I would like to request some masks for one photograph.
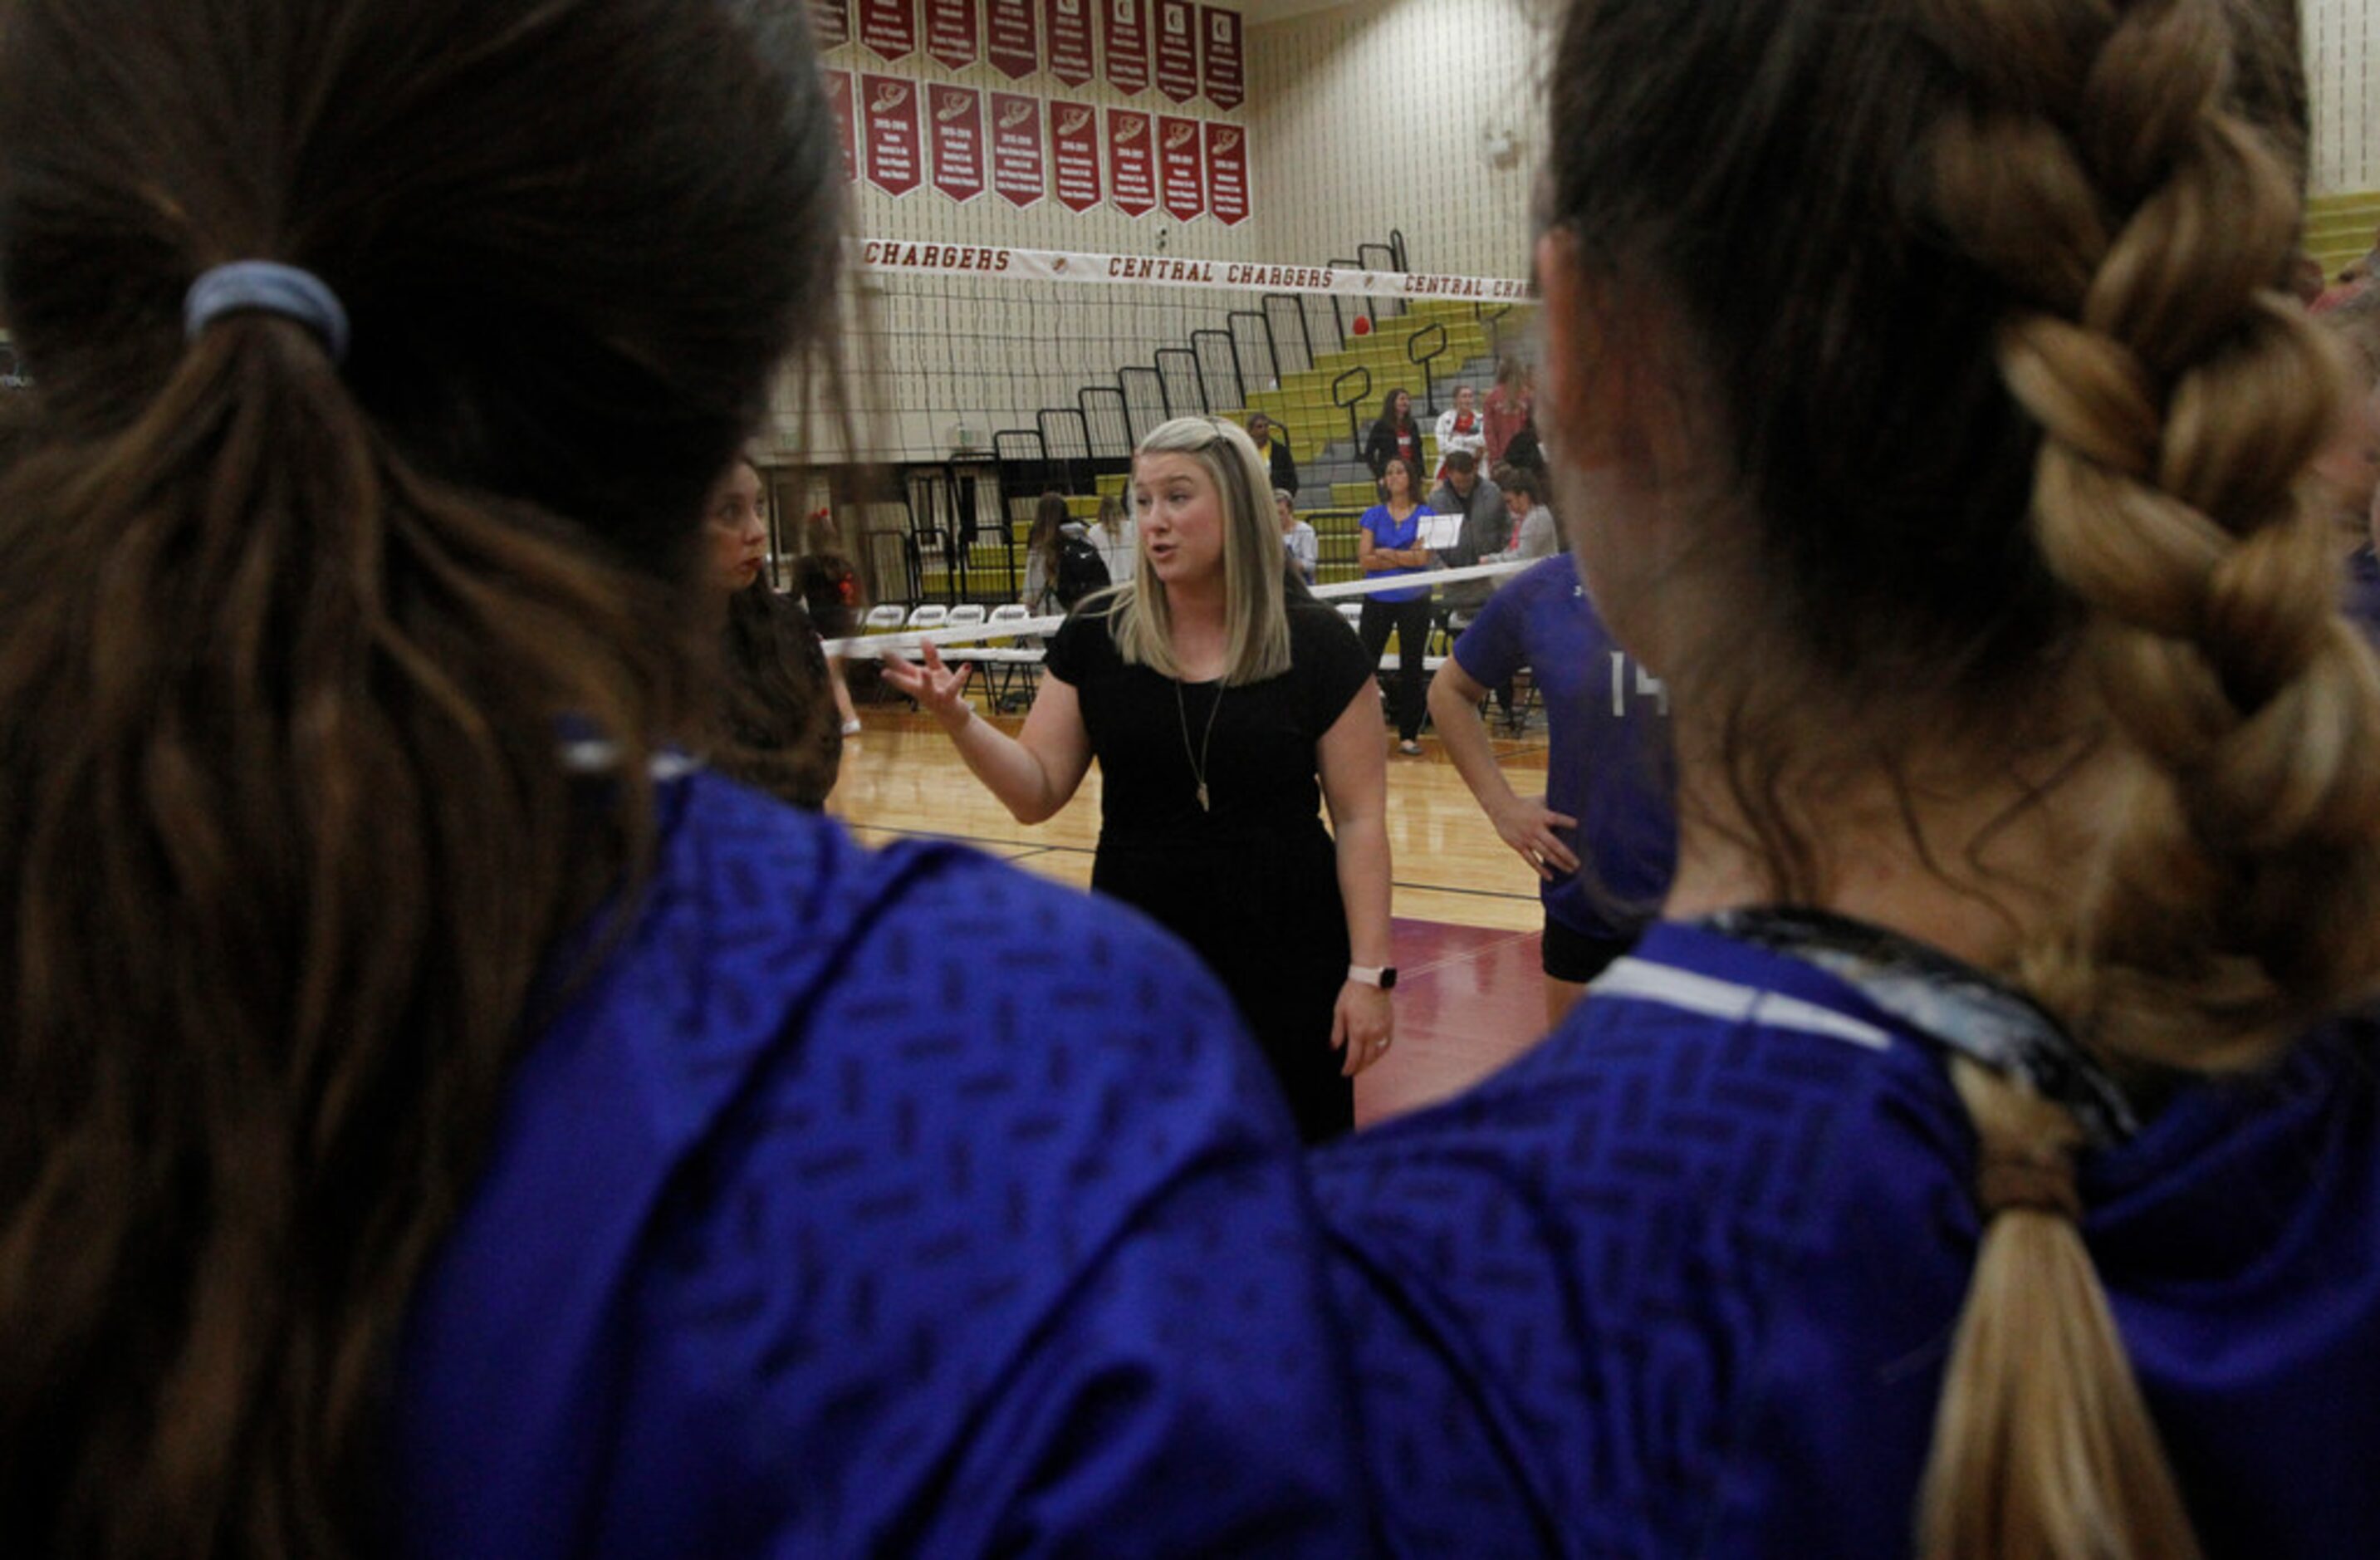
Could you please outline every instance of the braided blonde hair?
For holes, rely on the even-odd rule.
[[[2002,324],[1999,360],[2010,391],[2044,429],[2032,521],[2041,557],[2087,612],[2084,648],[2105,710],[2135,762],[2076,919],[2026,953],[2026,982],[2103,1054],[2204,1071],[2254,1063],[2380,974],[2380,692],[2370,656],[2335,608],[2334,548],[2301,480],[2335,425],[2341,381],[2334,347],[2280,287],[2300,233],[2299,181],[2271,140],[2226,105],[2232,20],[2211,0],[2073,5],[2066,0],[1926,0],[1925,22],[1961,72],[1963,102],[1939,122],[1931,151],[1939,217],[1968,250],[2001,273],[2021,301]],[[2073,1221],[1997,1205],[1985,1188],[1986,1230],[1943,1398],[1922,1508],[1928,1555],[2192,1554],[2196,1547]],[[1958,1079],[1990,1165],[2013,1161],[2071,1166],[2072,1124],[1999,1080],[1963,1067]]]
[[[1677,320],[1733,451],[1731,508],[1752,530],[1769,610],[1743,617],[1791,654],[1731,652],[1719,677],[1728,785],[1780,897],[1824,896],[1824,851],[1798,805],[1811,786],[1780,758],[1803,739],[1790,694],[1819,687],[1876,725],[1833,737],[1847,764],[1945,732],[2025,730],[2027,702],[2048,682],[2082,687],[2119,780],[2069,904],[2017,957],[2019,978],[2107,1062],[2211,1072],[2264,1063],[2311,1022],[2373,990],[2380,956],[2380,678],[2341,617],[2325,517],[2300,492],[2340,406],[2337,351],[2283,289],[2301,225],[2302,79],[2289,0],[1913,0],[1899,12],[1845,0],[1719,7],[1653,0],[1573,0],[1554,80],[1548,214],[1590,269],[1649,287]],[[1918,1521],[1928,1556],[2192,1554],[2191,1526],[2077,1227],[2074,1121],[2007,1079],[1961,1065],[1954,1079],[1978,1134],[1984,1236],[1948,1371]],[[1711,80],[1731,84],[1728,115],[1702,105]]]

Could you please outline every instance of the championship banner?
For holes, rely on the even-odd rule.
[[[1176,104],[1191,102],[1198,93],[1197,42],[1194,32],[1197,11],[1191,0],[1157,0],[1158,23],[1155,44],[1155,81],[1161,93]]]
[[[994,91],[989,94],[991,124],[992,188],[1013,206],[1023,209],[1038,203],[1045,196],[1043,122],[1040,99]],[[1098,198],[1095,192],[1091,203],[1095,205]]]
[[[846,184],[856,184],[858,177],[857,154],[858,139],[855,118],[852,73],[840,69],[830,69],[825,73],[831,111],[833,115],[841,146],[844,177]]]
[[[1078,87],[1090,83],[1095,75],[1090,12],[1087,7],[1099,0],[1046,0],[1047,35],[1050,74],[1067,85]]]
[[[1215,106],[1227,110],[1236,110],[1245,101],[1245,80],[1243,18],[1239,11],[1217,6],[1202,6],[1205,94]]]
[[[1148,0],[1098,0],[1103,19],[1104,43],[1108,80],[1115,90],[1126,96],[1136,95],[1149,85]]]
[[[1204,126],[1209,213],[1225,226],[1235,226],[1249,217],[1250,206],[1246,134],[1244,127],[1211,121]]]
[[[979,38],[977,0],[924,0],[926,48],[929,56],[953,71],[962,70],[976,64],[979,56]]]
[[[920,184],[920,138],[917,84],[905,79],[865,73],[859,78],[868,180],[888,195],[902,197],[912,193]]]
[[[914,52],[917,46],[916,0],[856,0],[858,10],[858,28],[860,43],[887,62],[897,61]]]
[[[1177,221],[1186,223],[1205,213],[1206,207],[1204,155],[1198,121],[1161,116],[1157,123],[1160,145],[1159,162],[1162,184],[1164,210]]]
[[[1529,281],[1314,266],[1033,250],[870,238],[852,241],[849,255],[858,270],[881,274],[952,274],[993,275],[1007,280],[1267,291],[1303,294],[1475,301],[1536,302],[1536,295]]]
[[[987,59],[998,71],[1014,81],[1032,75],[1039,70],[1038,26],[1035,0],[986,0]]]
[[[1097,110],[1087,105],[1054,102],[1050,104],[1051,154],[1057,200],[1069,210],[1080,214],[1101,204],[1103,189],[1098,141]]]
[[[975,87],[932,84],[926,89],[933,164],[934,189],[954,202],[964,204],[984,194],[986,187],[983,150],[982,98]]]
[[[847,6],[848,0],[811,0],[812,25],[817,46],[821,50],[848,44],[851,37]]]
[[[1125,215],[1138,218],[1156,207],[1157,200],[1152,116],[1141,111],[1110,108],[1106,110],[1106,143],[1111,207]]]

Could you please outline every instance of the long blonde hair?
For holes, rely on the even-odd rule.
[[[2265,1062],[2313,1020],[2371,992],[2380,966],[2380,679],[2338,612],[2325,520],[2301,499],[2301,473],[2336,423],[2337,355],[2283,289],[2300,225],[2304,97],[2293,14],[2277,0],[1911,0],[1884,18],[1858,0],[1710,7],[1660,0],[1573,0],[1555,69],[1547,211],[1590,274],[1656,291],[1733,457],[1724,484],[1760,566],[1733,641],[1692,663],[1731,801],[1779,899],[1823,902],[1832,861],[1808,814],[1818,768],[1881,771],[1910,793],[1894,754],[1958,743],[2012,762],[2015,733],[2043,733],[2042,703],[2068,689],[2124,778],[2057,917],[2013,970],[2101,1058],[2209,1072]],[[2192,1554],[2191,1525],[2077,1226],[2075,1123],[2004,1078],[1961,1065],[1954,1080],[1977,1133],[1982,1240],[1944,1383],[1917,1534],[1928,1556]],[[1814,736],[1799,695],[1816,691],[1843,722]],[[1706,111],[1711,79],[1743,83],[1733,112]]]
[[[1226,658],[1222,682],[1234,687],[1285,674],[1292,664],[1284,589],[1284,556],[1270,496],[1270,481],[1250,437],[1237,426],[1206,418],[1180,418],[1160,424],[1140,442],[1135,455],[1178,454],[1196,460],[1214,485],[1222,515],[1222,550],[1226,607]],[[1137,555],[1134,580],[1092,601],[1111,615],[1113,637],[1123,660],[1178,679],[1168,599],[1143,549]]]

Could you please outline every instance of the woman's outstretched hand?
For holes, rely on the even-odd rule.
[[[883,678],[899,691],[914,700],[948,731],[953,734],[974,716],[973,709],[965,695],[974,667],[970,664],[954,673],[945,667],[933,642],[923,644],[923,664],[888,655],[883,662]]]

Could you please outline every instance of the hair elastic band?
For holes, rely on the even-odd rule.
[[[281,315],[309,326],[322,338],[334,362],[346,360],[351,330],[346,311],[334,292],[319,277],[302,269],[274,262],[243,261],[214,267],[200,275],[188,290],[185,306],[186,336],[193,339],[218,319],[234,312],[254,311]]]

